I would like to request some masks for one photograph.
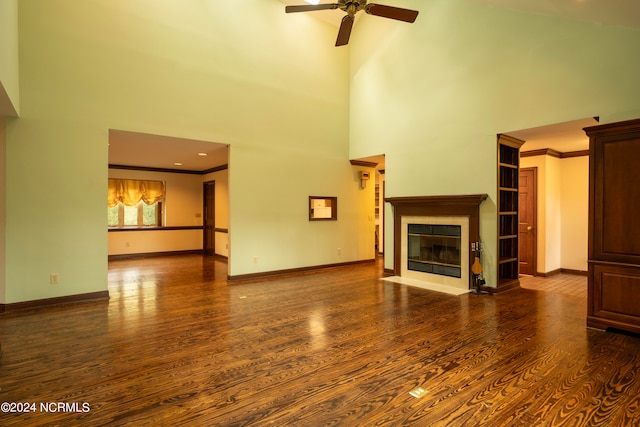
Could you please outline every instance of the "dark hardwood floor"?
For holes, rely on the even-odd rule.
[[[495,296],[453,296],[382,281],[382,264],[372,263],[268,280],[227,284],[225,263],[196,256],[113,261],[109,265],[109,301],[74,304],[0,314],[0,339],[4,353],[0,363],[0,402],[36,403],[35,413],[0,413],[0,426],[72,425],[199,426],[397,426],[404,425],[427,426],[640,426],[640,337],[586,328],[586,277],[556,276],[549,279],[524,278],[523,287]],[[550,279],[585,288],[583,293],[544,290]],[[419,386],[427,393],[418,399],[408,393]]]

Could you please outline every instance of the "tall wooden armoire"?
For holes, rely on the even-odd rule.
[[[584,128],[590,139],[589,205],[589,269],[587,326],[600,329],[613,328],[640,333],[640,119]]]

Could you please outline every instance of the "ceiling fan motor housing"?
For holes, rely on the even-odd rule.
[[[358,11],[363,10],[366,6],[368,0],[353,0],[355,1],[347,0],[339,0],[339,8],[344,11],[348,13],[350,16],[354,16]]]

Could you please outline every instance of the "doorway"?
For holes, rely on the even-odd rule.
[[[215,256],[215,233],[216,235],[215,226],[215,181],[208,181],[203,183],[203,218],[204,216],[203,225],[203,256]]]
[[[217,227],[225,227],[228,223],[228,176],[229,146],[225,144],[170,136],[149,134],[126,130],[108,129],[108,178],[159,181],[164,182],[166,191],[161,213],[163,221],[154,227],[146,227],[143,231],[132,233],[125,227],[110,227],[108,233],[108,257],[141,256],[149,256],[166,253],[193,252],[203,253],[203,195],[202,190],[204,182],[216,180],[216,187]],[[226,235],[222,236],[219,231],[215,237],[219,247],[225,248]],[[212,209],[212,215],[216,214]]]
[[[536,177],[529,181],[536,184],[534,200],[536,218],[533,224],[524,216],[528,213],[523,211],[518,233],[520,242],[527,241],[527,234],[534,239],[534,243],[528,245],[531,255],[527,260],[527,250],[518,245],[520,261],[520,274],[547,276],[563,272],[572,272],[578,274],[587,274],[588,218],[589,140],[582,128],[598,124],[598,117],[592,117],[504,133],[510,136],[525,141],[520,150],[520,169],[536,168]],[[520,201],[521,206],[527,206],[526,202]],[[530,226],[533,230],[525,230]]]

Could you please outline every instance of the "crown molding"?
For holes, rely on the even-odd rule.
[[[589,150],[584,150],[565,152],[561,152],[557,150],[549,148],[545,148],[543,149],[533,150],[520,152],[520,157],[527,157],[542,156],[546,155],[562,159],[567,158],[587,156],[589,155]]]

